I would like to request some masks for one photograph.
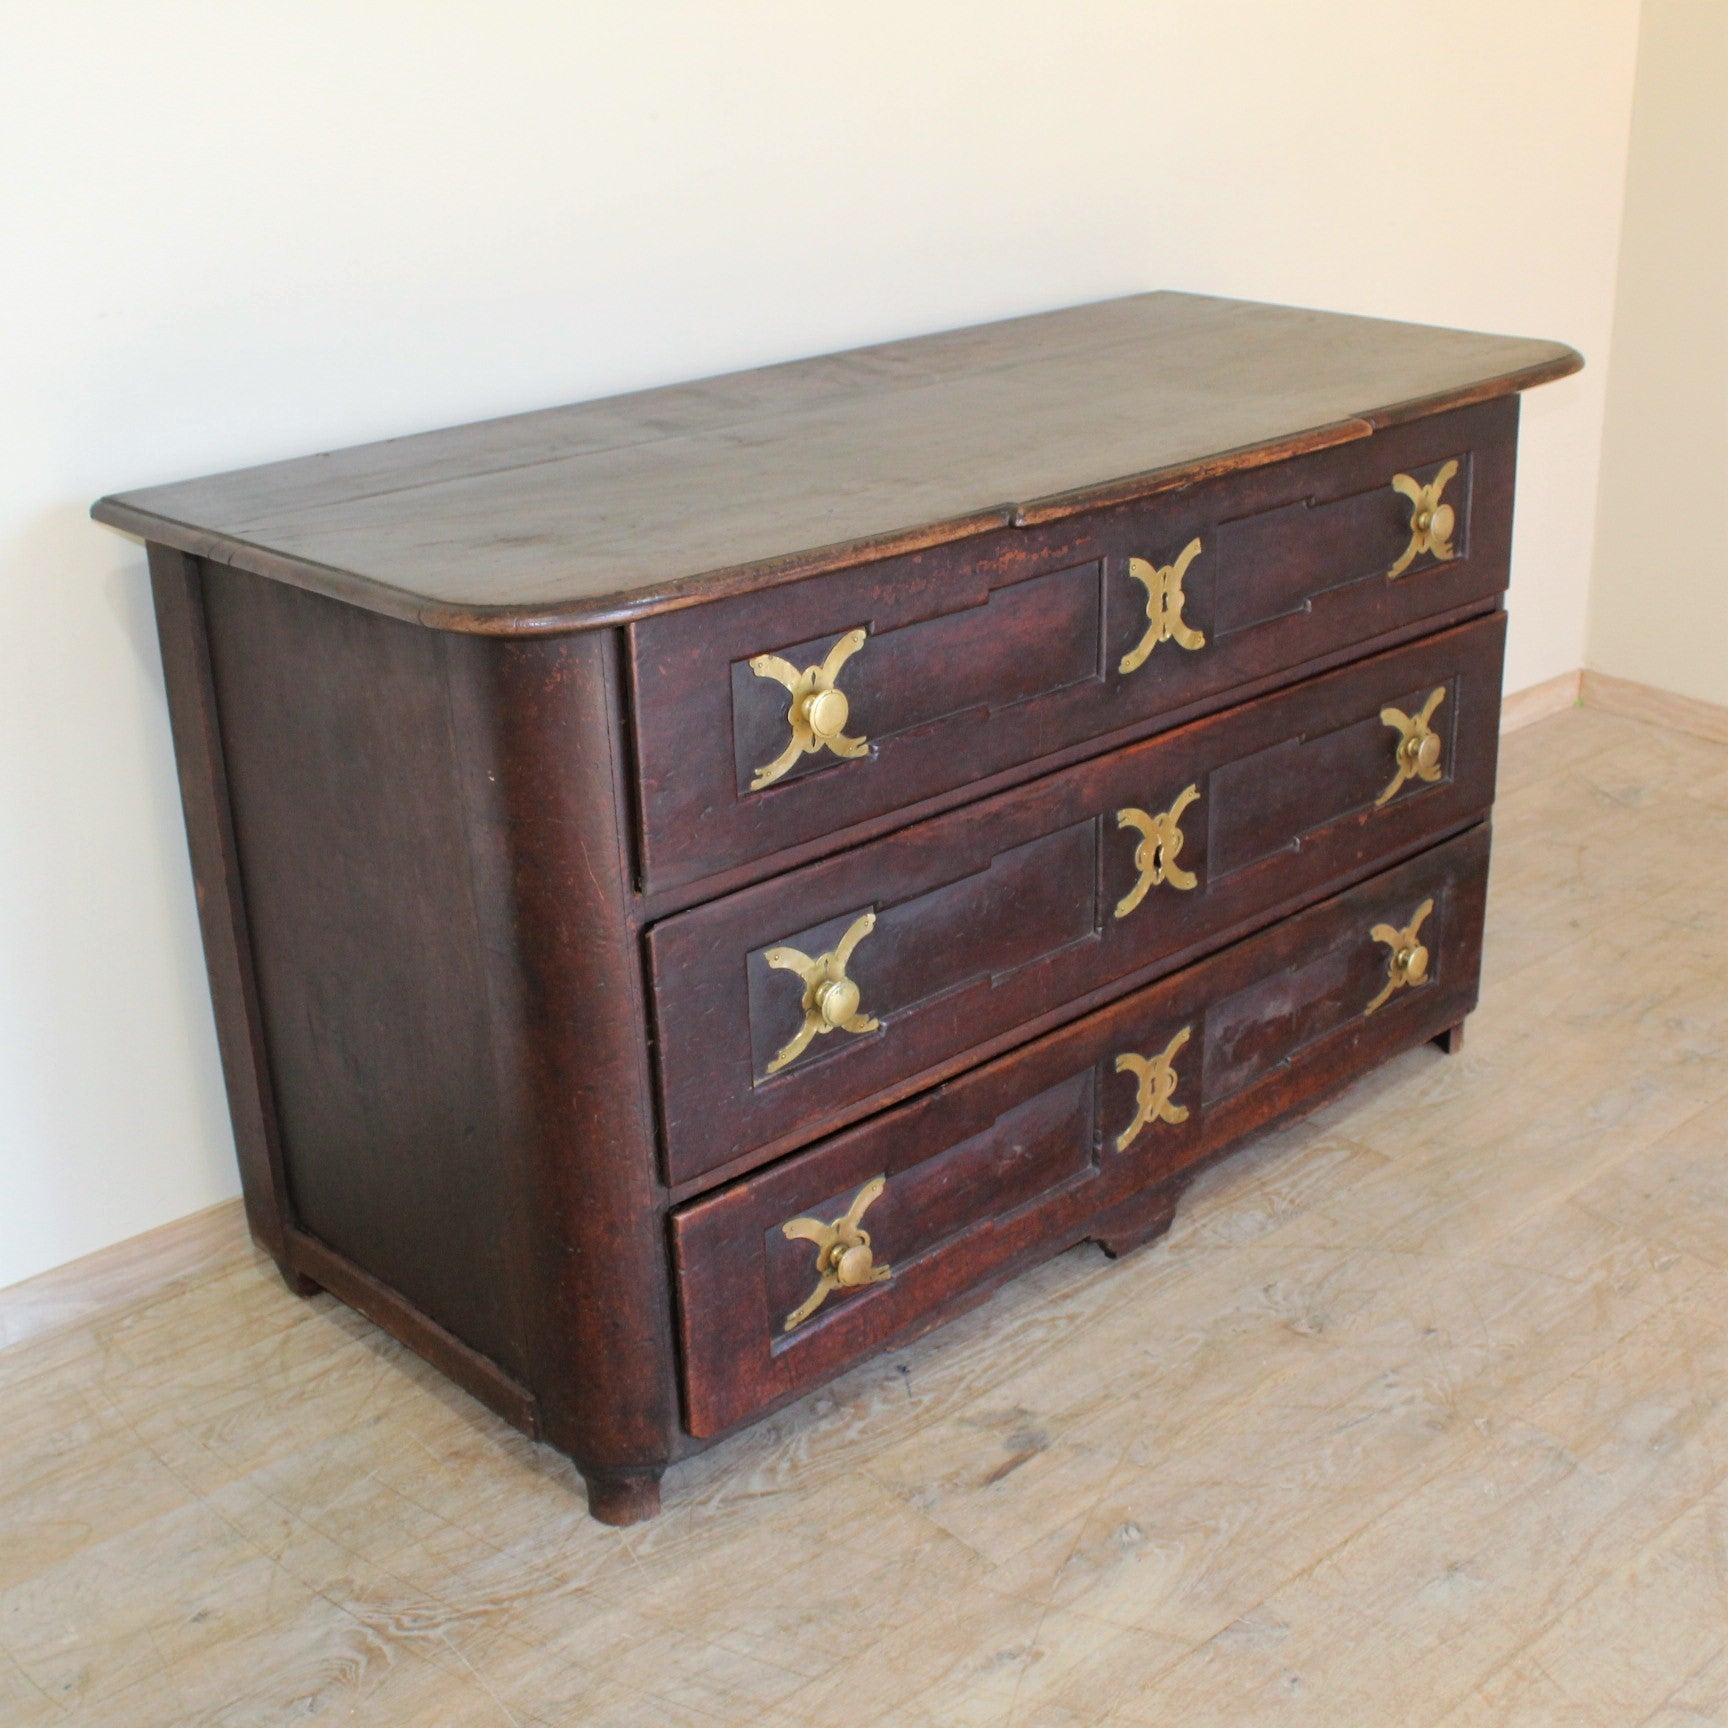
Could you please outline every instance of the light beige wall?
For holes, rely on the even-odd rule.
[[[1715,704],[1728,705],[1728,536],[1721,525],[1728,510],[1728,0],[1644,0],[1604,437],[1602,480],[1588,638],[1590,667]]]
[[[1523,686],[1580,664],[1637,0],[1349,0],[716,0],[683,6],[656,0],[243,0],[61,1],[7,9],[0,61],[0,1180],[0,1285],[228,1194],[233,1177],[139,548],[84,519],[97,493],[365,439],[1158,285],[1563,338],[1598,364],[1527,403],[1509,679]]]

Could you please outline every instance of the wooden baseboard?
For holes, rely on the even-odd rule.
[[[1576,706],[1580,698],[1581,672],[1573,670],[1503,698],[1500,730],[1503,735]]]
[[[1714,742],[1728,743],[1728,708],[1585,668],[1558,676],[1503,698],[1500,730],[1503,735],[1577,705],[1676,730]]]
[[[1584,706],[1622,717],[1675,729],[1716,743],[1728,743],[1728,708],[1592,670],[1582,672],[1581,700]]]
[[[0,1290],[0,1350],[81,1323],[95,1316],[160,1294],[166,1288],[202,1276],[221,1265],[253,1254],[240,1200],[224,1202]]]

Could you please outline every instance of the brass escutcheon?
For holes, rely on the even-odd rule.
[[[1456,523],[1453,506],[1441,502],[1441,494],[1459,469],[1458,460],[1452,459],[1445,463],[1433,481],[1425,486],[1406,473],[1396,474],[1391,481],[1392,488],[1411,502],[1410,542],[1387,574],[1389,579],[1399,578],[1418,556],[1428,554],[1440,561],[1451,561],[1456,555],[1451,542]]]
[[[859,1223],[869,1206],[885,1191],[885,1176],[876,1176],[859,1191],[843,1216],[829,1224],[804,1216],[784,1223],[780,1228],[787,1239],[810,1241],[816,1248],[817,1287],[801,1305],[785,1318],[783,1330],[790,1331],[815,1312],[833,1291],[858,1288],[890,1279],[891,1267],[874,1263],[871,1236]]]
[[[1135,1074],[1138,1087],[1135,1114],[1129,1125],[1116,1139],[1117,1152],[1124,1151],[1150,1121],[1178,1124],[1188,1119],[1189,1109],[1171,1102],[1178,1078],[1173,1065],[1175,1057],[1191,1037],[1192,1026],[1186,1026],[1175,1034],[1160,1055],[1149,1059],[1133,1053],[1119,1054],[1115,1060],[1115,1072]]]
[[[1445,697],[1444,686],[1432,690],[1418,714],[1412,717],[1395,707],[1384,707],[1379,714],[1382,723],[1400,734],[1395,750],[1395,775],[1375,802],[1375,808],[1384,807],[1412,778],[1434,783],[1442,778],[1442,739],[1431,728],[1431,718]]]
[[[1420,987],[1428,981],[1430,958],[1428,949],[1418,939],[1419,928],[1432,911],[1434,903],[1431,897],[1423,902],[1409,923],[1400,930],[1382,922],[1373,926],[1370,933],[1373,940],[1389,947],[1387,982],[1364,1010],[1364,1017],[1371,1015],[1399,990],[1407,987]]]
[[[1183,649],[1193,651],[1205,646],[1205,634],[1187,625],[1181,616],[1185,600],[1183,580],[1190,565],[1203,549],[1198,536],[1189,542],[1172,565],[1158,568],[1143,558],[1130,558],[1127,574],[1146,588],[1148,628],[1138,645],[1120,661],[1119,672],[1125,676],[1139,668],[1161,642],[1173,640]]]
[[[856,945],[874,929],[875,917],[873,910],[856,918],[833,950],[812,958],[792,947],[781,946],[768,950],[764,957],[770,967],[795,973],[804,981],[803,1007],[805,1019],[800,1029],[767,1066],[766,1074],[774,1074],[796,1059],[814,1039],[838,1028],[857,1035],[879,1029],[879,1021],[861,1013],[858,984],[845,974]]]
[[[840,638],[820,665],[799,671],[783,658],[770,654],[758,655],[747,662],[754,675],[783,684],[791,698],[787,717],[792,739],[779,757],[756,771],[749,790],[759,791],[780,779],[802,755],[826,749],[843,758],[856,758],[868,753],[868,739],[843,734],[850,715],[848,698],[834,683],[844,663],[864,645],[867,632],[860,627]]]
[[[1117,903],[1114,916],[1123,919],[1138,907],[1151,887],[1167,882],[1175,889],[1186,892],[1197,886],[1197,876],[1176,863],[1185,839],[1178,824],[1186,808],[1200,797],[1197,787],[1191,783],[1177,798],[1169,810],[1154,816],[1135,808],[1125,808],[1115,813],[1119,828],[1137,830],[1142,836],[1134,855],[1134,867],[1141,873],[1135,887]]]

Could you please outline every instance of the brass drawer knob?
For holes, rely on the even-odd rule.
[[[872,1248],[866,1232],[860,1232],[861,1240],[830,1257],[837,1285],[842,1288],[856,1288],[879,1280],[878,1275],[887,1276],[890,1268],[874,1266]]]
[[[1431,783],[1441,778],[1442,739],[1431,727],[1432,717],[1446,696],[1444,686],[1431,691],[1419,713],[1412,717],[1396,707],[1388,706],[1380,711],[1381,722],[1399,734],[1394,750],[1394,777],[1376,800],[1375,808],[1384,807],[1412,778]]]
[[[813,1039],[839,1029],[858,1035],[879,1029],[880,1022],[860,1012],[861,998],[858,985],[846,973],[854,948],[874,929],[875,912],[868,912],[855,919],[834,949],[813,958],[787,945],[768,950],[764,956],[769,967],[791,972],[802,978],[804,989],[802,1004],[804,1018],[802,1026],[767,1065],[767,1075],[778,1072],[801,1055]]]
[[[830,687],[801,697],[799,705],[806,724],[814,736],[825,744],[843,733],[849,717],[849,703],[845,693],[836,688]]]
[[[1457,555],[1451,541],[1457,521],[1453,507],[1441,501],[1441,494],[1459,469],[1458,460],[1452,459],[1445,463],[1433,481],[1425,486],[1403,472],[1394,476],[1391,483],[1393,489],[1410,502],[1410,541],[1388,573],[1388,579],[1396,579],[1405,572],[1419,555],[1427,554],[1439,561],[1450,561]]]
[[[1423,736],[1412,735],[1405,738],[1399,747],[1398,760],[1407,773],[1429,779],[1437,777],[1441,754],[1441,742],[1438,736],[1430,732]]]
[[[1130,558],[1127,574],[1146,589],[1148,628],[1137,646],[1120,661],[1119,672],[1125,675],[1137,670],[1163,641],[1173,641],[1184,650],[1193,651],[1205,646],[1205,633],[1187,625],[1182,616],[1185,599],[1183,584],[1187,569],[1202,550],[1202,541],[1197,537],[1190,541],[1172,565],[1158,568],[1143,558]]]
[[[816,1246],[817,1287],[801,1305],[785,1318],[783,1329],[789,1332],[816,1311],[834,1290],[852,1290],[888,1280],[892,1274],[889,1265],[875,1263],[870,1234],[860,1226],[864,1212],[885,1191],[885,1177],[876,1176],[859,1191],[842,1217],[826,1224],[815,1218],[799,1217],[780,1226],[787,1240],[805,1240]]]
[[[1192,1026],[1185,1026],[1173,1036],[1163,1051],[1157,1057],[1147,1058],[1134,1053],[1119,1054],[1115,1060],[1115,1072],[1134,1074],[1138,1083],[1135,1113],[1129,1125],[1116,1139],[1117,1152],[1125,1151],[1149,1122],[1157,1121],[1178,1124],[1188,1119],[1189,1109],[1173,1103],[1173,1095],[1178,1082],[1173,1060],[1191,1038]]]
[[[778,655],[757,655],[747,663],[755,675],[781,684],[791,696],[787,719],[792,738],[780,756],[756,772],[749,789],[759,791],[780,779],[802,755],[826,749],[843,758],[855,758],[868,753],[868,739],[844,735],[850,712],[848,697],[834,683],[844,663],[864,645],[867,632],[860,627],[842,636],[820,664],[800,671]]]
[[[1201,796],[1192,783],[1177,798],[1169,810],[1154,816],[1135,808],[1125,808],[1115,813],[1119,828],[1136,830],[1142,836],[1134,854],[1134,864],[1140,875],[1135,887],[1116,904],[1115,918],[1124,919],[1138,907],[1151,887],[1167,882],[1178,891],[1191,891],[1197,884],[1197,876],[1176,863],[1185,839],[1178,823],[1185,810]]]
[[[1431,898],[1424,901],[1408,924],[1401,929],[1382,923],[1372,926],[1371,938],[1389,948],[1387,980],[1379,992],[1364,1010],[1364,1018],[1372,1014],[1398,991],[1407,987],[1420,987],[1428,981],[1431,956],[1428,949],[1418,938],[1420,927],[1432,911],[1434,902]]]
[[[813,995],[815,1005],[825,1023],[830,1027],[842,1027],[856,1015],[860,1004],[860,993],[855,981],[842,977],[824,980],[816,985]]]

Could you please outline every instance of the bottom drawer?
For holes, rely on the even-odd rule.
[[[946,1318],[1022,1268],[1082,1240],[1132,1236],[1135,1216],[1156,1216],[1161,1183],[1464,1018],[1476,1001],[1489,844],[1486,824],[1045,1037],[683,1208],[672,1217],[689,1430],[709,1437]]]

